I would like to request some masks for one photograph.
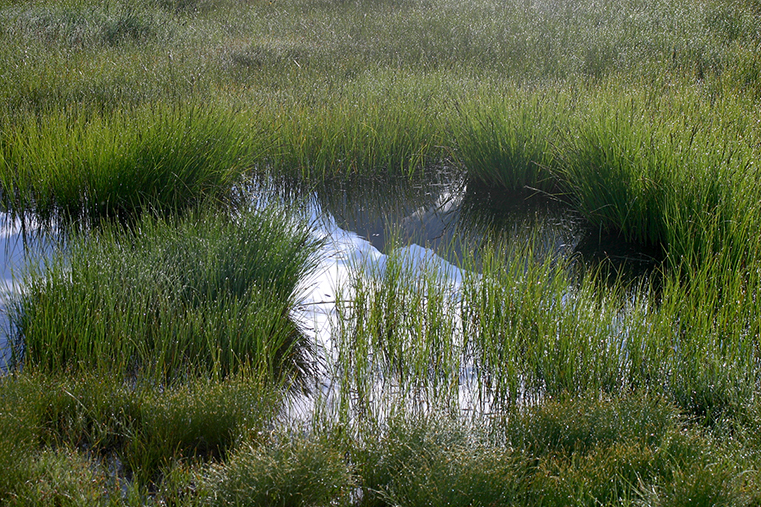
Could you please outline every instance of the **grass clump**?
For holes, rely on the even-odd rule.
[[[167,385],[158,385],[150,382],[125,380],[112,375],[43,373],[38,372],[6,376],[0,385],[0,398],[4,403],[2,448],[3,480],[0,484],[0,498],[24,502],[34,497],[52,503],[55,498],[71,496],[72,506],[82,501],[106,500],[110,496],[113,505],[122,496],[121,487],[135,487],[135,493],[148,486],[157,487],[172,478],[167,475],[179,463],[196,463],[222,457],[241,441],[255,439],[276,412],[281,396],[276,390],[266,387],[255,377],[239,375],[222,380],[193,378]]]
[[[399,413],[380,425],[359,423],[357,441],[352,447],[352,458],[361,480],[359,505],[690,505],[753,505],[752,487],[756,478],[743,467],[753,466],[731,440],[717,439],[687,426],[676,407],[655,396],[638,394],[602,399],[593,392],[580,397],[550,400],[534,406],[517,408],[490,420],[465,421],[447,412],[421,414]]]
[[[527,187],[547,191],[556,191],[557,182],[553,179],[549,171],[553,166],[553,140],[556,135],[553,124],[558,122],[557,113],[561,106],[540,91],[512,90],[504,92],[510,99],[489,97],[493,102],[486,103],[466,101],[461,107],[460,119],[455,129],[457,148],[455,152],[459,162],[468,169],[471,178],[510,191],[522,190]]]
[[[6,130],[3,135],[0,171],[3,207],[18,214],[34,214],[41,219],[66,218],[93,220],[105,217],[127,219],[144,209],[182,209],[207,198],[222,197],[249,165],[252,148],[251,142],[243,136],[244,125],[241,118],[212,108],[158,106],[133,113],[122,113],[107,117],[94,115],[60,112],[37,118],[30,115],[20,126]]]
[[[246,211],[233,216],[225,213],[193,212],[182,218],[161,219],[146,215],[127,231],[113,225],[73,238],[64,253],[31,274],[12,318],[23,348],[26,366],[50,371],[73,370],[113,371],[123,375],[138,372],[170,378],[190,368],[223,376],[248,367],[289,384],[302,385],[314,367],[307,343],[289,314],[295,303],[295,288],[308,269],[310,256],[318,244],[305,224],[288,215],[277,205],[266,209]]]
[[[109,483],[109,478],[104,470],[93,469],[92,464],[83,453],[64,447],[56,450],[48,449],[36,454],[27,456],[7,469],[12,473],[20,468],[24,471],[22,475],[16,475],[14,485],[8,490],[0,491],[0,498],[4,499],[7,505],[72,506],[98,506],[113,505],[113,496],[119,494],[118,489]]]
[[[204,487],[210,498],[209,505],[237,505],[241,506],[278,505],[291,507],[346,504],[353,484],[352,474],[341,448],[324,435],[297,434],[272,434],[269,439],[254,445],[241,445],[224,463],[212,468]]]
[[[559,399],[554,398],[524,409],[517,409],[498,419],[494,429],[512,445],[524,449],[533,456],[572,454],[588,454],[600,446],[610,446],[623,442],[636,441],[645,445],[653,445],[662,441],[669,434],[677,432],[682,423],[681,417],[675,407],[656,397],[639,394],[610,399],[597,399],[593,393],[576,397],[563,396]]]
[[[462,120],[456,130],[459,159],[467,166],[469,177],[509,191],[526,188],[548,193],[569,205],[585,219],[587,228],[592,232],[661,251],[675,270],[688,258],[698,266],[719,251],[733,251],[738,262],[745,243],[752,240],[749,223],[758,223],[756,186],[757,132],[745,101],[735,97],[708,100],[702,91],[686,88],[660,94],[651,89],[636,90],[612,80],[605,85],[549,85],[545,88],[508,89],[503,98],[495,98],[493,106],[486,108],[474,104],[461,107]]]
[[[471,427],[449,417],[444,413],[411,415],[399,413],[379,427],[371,425],[361,426],[360,439],[353,447],[352,459],[356,461],[361,482],[362,498],[360,505],[463,505],[518,505],[529,484],[529,463],[522,454],[511,448],[491,444],[479,427]]]

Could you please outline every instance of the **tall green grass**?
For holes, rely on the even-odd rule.
[[[685,243],[690,234],[671,239],[662,222],[688,221],[670,215],[683,209],[682,202],[664,203],[659,193],[686,183],[679,174],[650,175],[648,165],[668,164],[669,150],[681,151],[693,126],[734,120],[753,111],[752,103],[734,104],[738,110],[707,108],[680,127],[681,112],[667,109],[661,118],[648,117],[648,111],[665,106],[653,94],[686,94],[683,102],[718,103],[728,97],[757,95],[757,58],[752,49],[758,42],[758,19],[746,4],[731,8],[716,2],[625,4],[577,1],[561,6],[542,3],[442,2],[436,6],[422,2],[348,3],[304,5],[297,1],[246,7],[226,2],[144,2],[129,6],[116,2],[96,6],[76,1],[60,6],[31,4],[4,8],[8,46],[1,55],[6,63],[3,127],[14,153],[5,153],[4,193],[15,208],[52,201],[51,190],[68,207],[71,191],[40,189],[25,201],[15,194],[28,165],[52,165],[67,173],[96,170],[76,167],[104,165],[106,147],[79,160],[53,154],[80,140],[68,138],[69,120],[56,119],[62,107],[75,103],[114,129],[114,136],[158,136],[151,157],[162,158],[154,149],[168,151],[166,136],[140,123],[147,120],[137,113],[138,127],[121,135],[120,118],[135,115],[119,111],[163,106],[155,104],[207,103],[213,95],[224,138],[241,139],[229,110],[249,110],[242,139],[258,148],[229,158],[312,179],[338,174],[419,171],[454,152],[475,176],[510,187],[530,185],[549,191],[559,185],[596,225],[642,241]],[[125,183],[118,197],[97,196],[119,210],[136,190]],[[677,146],[643,147],[648,135],[658,138],[675,134]],[[615,99],[639,89],[649,90],[633,108]],[[32,153],[45,152],[59,161],[37,161],[20,147],[26,143]],[[60,138],[49,146],[36,146],[35,135]],[[703,148],[731,149],[720,136]],[[197,143],[176,164],[199,157]],[[750,159],[743,154],[723,163],[731,168]],[[677,162],[709,167],[721,160]],[[216,161],[226,169],[235,164],[218,153]],[[220,132],[213,129],[197,135],[216,140]],[[160,188],[177,185],[163,177],[154,183]],[[36,133],[34,124],[51,125],[51,132]],[[144,149],[128,139],[121,141],[132,151]],[[261,132],[273,136],[273,143],[260,142]],[[204,175],[188,174],[204,188]],[[661,220],[653,206],[667,207]],[[171,129],[209,129],[181,125]],[[219,148],[228,153],[236,141]],[[180,176],[180,186],[194,187]],[[609,190],[611,177],[620,188]],[[696,209],[712,203],[692,202]]]
[[[411,176],[438,162],[448,154],[444,145],[445,127],[441,120],[439,94],[448,87],[439,77],[417,79],[403,74],[390,73],[373,79],[358,79],[333,96],[320,97],[276,111],[271,120],[276,140],[275,150],[267,160],[276,173],[292,174],[308,181],[317,181],[337,176],[344,178],[359,175],[385,174]]]
[[[685,90],[656,94],[653,90],[631,91],[620,85],[575,89],[556,86],[537,91],[530,89],[511,90],[491,108],[465,107],[458,135],[459,154],[471,177],[508,190],[530,187],[548,192],[572,206],[584,218],[592,231],[618,236],[621,240],[662,249],[675,268],[684,258],[709,259],[713,253],[726,249],[741,257],[745,242],[751,240],[750,223],[757,223],[756,159],[758,134],[744,99],[707,100],[700,92]]]
[[[59,259],[34,272],[14,316],[25,355],[23,371],[2,379],[0,421],[0,496],[8,503],[208,504],[220,501],[378,505],[480,504],[547,505],[758,505],[758,238],[759,8],[753,0],[664,2],[395,0],[346,2],[188,0],[90,3],[74,2],[0,2],[0,185],[3,210],[48,219],[66,216],[84,221]],[[495,188],[533,188],[569,203],[593,231],[661,248],[667,258],[656,283],[606,282],[589,268],[579,277],[574,264],[546,254],[531,240],[483,242],[477,255],[461,254],[468,275],[459,290],[444,288],[445,277],[431,269],[415,270],[393,255],[382,278],[364,271],[347,290],[354,301],[339,308],[335,373],[337,417],[294,433],[274,431],[282,423],[245,418],[278,410],[277,401],[254,399],[261,378],[299,385],[314,359],[289,316],[294,288],[314,246],[305,228],[269,212],[196,212],[206,197],[222,199],[247,171],[294,175],[307,185],[335,176],[419,173],[452,163]],[[89,230],[102,217],[126,219],[127,231],[111,223]],[[35,384],[40,377],[61,370],[58,381]],[[107,470],[115,455],[123,465],[120,473]],[[138,217],[148,210],[164,218]],[[169,216],[186,207],[185,218]]]
[[[415,266],[402,254],[392,254],[382,274],[359,272],[346,290],[352,299],[340,308],[334,340],[337,345],[337,413],[350,421],[357,417],[381,421],[397,412],[412,413],[438,407],[462,412],[478,419],[487,414],[570,395],[629,393],[650,393],[674,404],[695,422],[708,427],[731,425],[746,403],[756,396],[758,377],[758,307],[752,295],[759,290],[759,278],[736,263],[732,254],[717,254],[711,262],[685,259],[683,268],[664,272],[659,279],[631,285],[622,280],[610,283],[604,273],[586,269],[578,276],[572,260],[537,253],[530,241],[524,244],[485,243],[479,257],[465,258],[462,285],[451,285],[445,273],[432,266]]]
[[[290,316],[297,285],[310,268],[310,257],[318,245],[307,226],[274,204],[270,208],[229,215],[225,213],[195,212],[183,218],[157,218],[147,215],[125,231],[113,225],[72,238],[64,252],[38,269],[32,270],[11,318],[24,356],[15,359],[25,367],[50,371],[110,371],[117,375],[142,374],[173,377],[189,370],[224,375],[248,367],[289,384],[304,385],[314,368],[309,345]]]
[[[559,124],[563,124],[560,112],[571,105],[562,100],[558,101],[554,92],[535,91],[530,89],[507,90],[508,99],[492,94],[478,101],[466,100],[460,107],[458,122],[454,127],[457,145],[456,158],[466,168],[473,179],[511,191],[533,188],[544,191],[557,190],[557,182],[552,176],[554,150]]]
[[[6,131],[3,136],[0,181],[4,209],[21,214],[33,214],[43,220],[58,218],[93,220],[104,218],[129,219],[143,209],[182,209],[207,198],[220,198],[228,193],[232,185],[251,164],[258,140],[256,133],[248,130],[244,119],[230,112],[202,106],[176,107],[162,105],[137,111],[120,113],[109,117],[64,111],[39,118],[29,115],[21,125]]]

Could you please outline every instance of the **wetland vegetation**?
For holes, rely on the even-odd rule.
[[[8,364],[0,381],[0,503],[11,505],[761,505],[761,257],[761,171],[761,5],[755,0],[464,0],[0,0],[0,205],[7,218],[54,242],[54,256],[30,260],[19,291],[6,296]],[[321,304],[299,300],[320,269],[329,235],[311,213],[371,207],[379,189],[393,186],[417,209],[446,196],[458,204],[457,226],[472,232],[472,241],[432,235],[422,258],[401,225],[388,225],[375,264],[351,264],[345,284],[334,290],[327,348],[304,315]],[[621,243],[652,258],[646,275],[630,276],[584,256],[578,241],[555,240],[519,220],[504,228],[502,195],[539,207],[551,202],[589,242]]]

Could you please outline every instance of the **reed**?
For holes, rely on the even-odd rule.
[[[448,154],[444,146],[444,124],[436,120],[439,115],[437,94],[444,86],[439,78],[418,78],[411,76],[390,74],[379,79],[365,80],[348,84],[340,94],[326,101],[299,103],[278,112],[271,118],[275,139],[275,146],[267,160],[276,173],[292,174],[306,181],[319,181],[335,177],[347,178],[352,176],[384,174],[408,176],[418,173]]]
[[[550,172],[553,167],[553,142],[557,135],[557,123],[561,123],[559,111],[570,106],[538,91],[511,89],[503,92],[506,96],[498,97],[490,94],[488,102],[467,102],[461,106],[459,120],[455,128],[455,136],[457,144],[456,156],[472,178],[511,191],[522,190],[528,187],[550,192],[556,191],[557,183]]]

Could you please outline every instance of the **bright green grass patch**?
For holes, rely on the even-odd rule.
[[[255,131],[248,129],[244,118],[226,110],[200,105],[183,107],[157,106],[106,116],[73,112],[48,113],[40,118],[28,115],[23,123],[4,131],[0,156],[0,184],[4,209],[20,214],[34,213],[39,219],[68,218],[96,220],[105,217],[127,219],[143,209],[178,210],[210,197],[222,197],[250,166],[258,139]]]
[[[431,267],[413,268],[401,253],[389,256],[381,276],[370,271],[356,276],[347,290],[353,300],[339,307],[339,324],[333,336],[338,347],[336,373],[339,384],[338,414],[378,421],[399,411],[427,411],[431,406],[466,410],[475,417],[529,403],[542,404],[547,398],[593,392],[613,394],[631,392],[653,393],[678,406],[682,412],[709,427],[728,424],[757,391],[759,351],[755,343],[759,328],[757,293],[761,284],[757,274],[750,273],[728,253],[719,253],[696,269],[694,259],[685,259],[683,268],[660,274],[659,279],[629,287],[622,281],[611,283],[591,269],[578,276],[572,260],[536,255],[531,238],[525,242],[484,244],[478,259],[465,257],[463,285],[453,287],[445,274]]]
[[[126,231],[115,225],[72,238],[65,251],[40,269],[33,269],[12,316],[26,367],[49,371],[74,370],[111,371],[121,375],[137,372],[173,377],[189,369],[223,375],[248,367],[288,384],[302,384],[313,369],[308,343],[288,315],[293,307],[296,287],[310,266],[310,257],[318,245],[308,226],[274,204],[266,209],[230,215],[225,213],[194,212],[183,218],[158,219],[146,215]]]
[[[423,172],[427,167],[442,160],[449,153],[444,143],[446,133],[444,119],[441,114],[440,96],[451,88],[440,76],[422,78],[405,73],[392,72],[374,76],[370,79],[360,79],[329,97],[318,96],[278,110],[269,119],[275,142],[273,153],[266,159],[275,173],[293,174],[307,181],[319,181],[336,176],[344,178],[355,175],[373,175],[377,174],[410,175]]]
[[[544,91],[528,89],[505,90],[502,94],[490,93],[484,98],[477,101],[465,100],[459,109],[459,118],[453,127],[457,145],[455,153],[458,160],[467,170],[471,178],[512,191],[532,188],[546,191],[557,190],[557,182],[550,173],[553,164],[554,148],[553,144],[557,138],[558,124],[562,124],[561,111],[572,106],[554,90]]]
[[[74,102],[101,115],[103,123],[119,123],[120,110],[146,104],[196,102],[222,96],[222,111],[244,105],[257,128],[245,139],[258,147],[251,164],[316,180],[334,174],[420,171],[454,151],[472,173],[499,185],[563,189],[597,228],[618,232],[628,239],[674,245],[676,257],[689,250],[693,231],[671,230],[671,224],[688,222],[725,197],[706,187],[709,177],[687,192],[686,202],[669,202],[669,187],[683,188],[683,173],[671,174],[669,152],[683,150],[694,125],[730,123],[739,115],[725,108],[708,109],[680,124],[680,113],[651,98],[658,93],[690,93],[698,87],[706,105],[740,94],[752,98],[757,87],[758,20],[752,8],[710,2],[619,4],[580,1],[558,7],[540,3],[443,2],[321,3],[284,2],[246,5],[221,2],[142,2],[133,11],[119,2],[92,6],[77,1],[63,7],[40,5],[6,8],[8,48],[2,56],[9,71],[0,77],[4,92],[6,144],[20,152],[2,155],[14,166],[48,164],[24,160],[23,138],[35,135],[29,124],[51,122],[48,115]],[[732,159],[684,160],[678,164],[713,170],[716,163],[735,167],[756,157],[736,152],[728,134],[699,149],[728,149]],[[42,188],[25,200],[15,195],[9,204],[50,209],[51,194]],[[646,97],[629,112],[619,95],[633,88],[647,89]],[[76,142],[59,127],[39,135],[60,137],[62,147]],[[733,176],[722,167],[713,179],[734,189]],[[2,184],[7,195],[24,185],[7,174]],[[259,142],[261,128],[276,138],[273,144]],[[30,142],[28,148],[36,153],[56,150]],[[655,150],[641,145],[656,136],[661,144]],[[648,112],[665,107],[663,118],[648,117]],[[81,38],[95,49],[85,51],[74,43]],[[75,189],[90,184],[71,177]],[[123,193],[135,196],[134,188],[124,184]],[[125,205],[114,196],[116,212]],[[502,104],[497,97],[512,88]],[[625,133],[620,126],[635,117]],[[743,114],[755,109],[746,103]]]
[[[561,86],[506,88],[501,99],[493,92],[488,95],[494,102],[486,107],[472,100],[460,107],[461,120],[454,129],[457,140],[457,155],[466,167],[470,177],[510,190],[532,188],[547,192],[568,203],[585,218],[591,231],[619,236],[624,241],[661,248],[674,268],[688,257],[698,262],[720,251],[732,251],[738,259],[752,237],[752,224],[759,224],[757,169],[759,131],[748,101],[740,98],[708,99],[702,91],[681,86],[676,90],[634,90],[623,84],[610,83],[606,86]]]

